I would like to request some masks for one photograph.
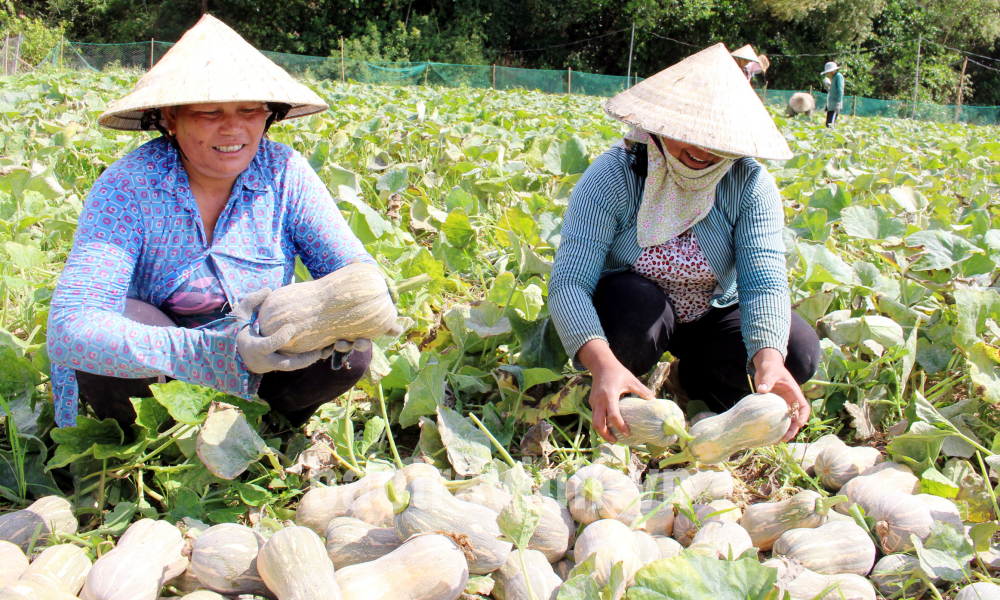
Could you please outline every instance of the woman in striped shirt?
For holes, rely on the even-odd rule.
[[[705,401],[713,411],[723,411],[751,391],[751,376],[756,391],[778,393],[797,413],[784,439],[791,439],[807,421],[811,410],[799,386],[814,374],[819,358],[819,341],[812,327],[791,310],[781,230],[784,224],[781,198],[773,177],[754,158],[790,159],[789,147],[722,43],[694,55],[611,99],[604,107],[608,114],[634,127],[623,140],[593,161],[571,194],[549,287],[550,312],[567,352],[593,375],[591,398],[594,428],[609,442],[615,439],[607,424],[628,432],[617,406],[626,392],[652,399],[654,394],[636,378],[651,370],[667,350],[674,356],[668,386],[678,400],[691,398]]]

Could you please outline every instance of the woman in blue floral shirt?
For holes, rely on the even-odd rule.
[[[367,370],[371,346],[362,343],[328,361],[333,350],[286,356],[276,352],[293,334],[290,329],[262,338],[251,323],[253,313],[271,290],[291,283],[297,255],[316,279],[357,260],[374,262],[349,228],[324,185],[300,153],[263,137],[272,122],[326,110],[327,104],[217,20],[206,15],[141,79],[132,93],[111,105],[99,120],[103,126],[125,130],[158,129],[163,137],[150,141],[116,162],[96,181],[85,202],[74,243],[51,304],[48,341],[57,424],[73,426],[80,397],[102,418],[116,418],[126,431],[136,416],[129,397],[150,397],[149,384],[170,378],[207,386],[246,398],[256,393],[294,425],[304,423],[317,408],[352,387]]]

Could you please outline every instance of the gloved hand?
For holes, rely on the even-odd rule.
[[[273,371],[293,371],[307,367],[321,358],[322,349],[294,355],[284,355],[276,352],[289,341],[295,333],[295,325],[287,324],[270,336],[264,337],[255,331],[250,322],[253,312],[260,306],[271,291],[269,288],[264,288],[245,297],[230,314],[243,324],[236,338],[238,352],[248,370],[254,373],[261,374]]]

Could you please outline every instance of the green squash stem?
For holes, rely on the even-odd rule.
[[[603,495],[604,488],[602,483],[595,478],[589,478],[584,481],[583,488],[583,495],[586,500],[590,502],[596,502],[600,500]]]
[[[665,420],[662,427],[664,434],[677,436],[683,448],[695,438],[689,434],[686,429],[683,422],[675,417],[672,417]]]
[[[695,462],[695,458],[690,451],[689,447],[686,447],[679,452],[660,461],[659,466],[661,468],[675,464],[689,462]]]
[[[398,284],[387,279],[387,283],[390,295],[394,303],[398,305],[398,294],[407,292],[421,287],[431,282],[433,277],[426,273],[422,273],[413,277],[400,281]]]
[[[836,496],[825,498],[821,498],[816,501],[815,513],[822,515],[827,515],[832,507],[840,503],[848,501],[848,497],[843,495]]]
[[[386,482],[386,494],[392,505],[394,514],[397,515],[405,511],[409,505],[410,499],[410,493],[405,490],[400,494],[398,494],[391,480]]]

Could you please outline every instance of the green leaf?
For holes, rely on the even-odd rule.
[[[1000,530],[1000,526],[995,522],[976,523],[971,528],[969,534],[973,542],[975,552],[987,552],[990,548],[993,534]]]
[[[492,459],[491,450],[491,443],[488,437],[471,422],[452,409],[438,405],[437,410],[437,423],[442,442],[446,449],[449,461],[457,474],[463,477],[477,475],[483,472]]]
[[[399,425],[404,428],[414,425],[418,422],[420,416],[435,414],[438,405],[443,404],[445,396],[445,377],[449,370],[449,364],[439,361],[437,356],[430,356],[412,384],[408,386],[403,408],[398,418]]]
[[[540,521],[542,513],[542,507],[540,502],[532,502],[526,495],[518,493],[514,495],[513,501],[506,505],[497,517],[497,524],[502,534],[520,550],[527,549],[528,544]]]
[[[392,169],[387,171],[379,177],[376,188],[381,191],[385,191],[391,194],[401,192],[407,188],[407,171],[404,169]]]
[[[953,525],[940,521],[935,521],[931,527],[931,535],[924,543],[915,535],[911,534],[910,538],[914,545],[921,569],[925,574],[932,578],[939,578],[954,582],[960,582],[970,574],[968,564],[974,557],[974,550],[965,537],[964,532],[960,532]]]
[[[958,322],[953,337],[954,342],[962,349],[966,351],[976,343],[982,341],[981,334],[986,331],[986,322],[989,318],[1000,322],[1000,295],[994,289],[984,290],[958,289],[953,292]]]
[[[47,466],[47,470],[64,466],[83,457],[94,454],[96,450],[110,451],[121,449],[124,435],[117,421],[111,418],[100,421],[78,414],[76,426],[53,429],[51,433],[52,439],[58,445],[52,458]]]
[[[13,349],[9,347],[0,347],[0,396],[13,403],[21,399],[26,400],[30,399],[32,391],[39,381],[38,374],[29,360],[21,356]]]
[[[911,432],[893,438],[887,446],[886,450],[894,460],[907,465],[919,476],[925,471],[933,466],[939,456],[942,443],[947,434],[933,427],[933,432],[922,432],[914,433],[911,425]]]
[[[445,458],[447,455],[436,422],[424,416],[419,417],[420,433],[418,443],[419,448],[425,459],[430,459],[433,465],[443,472],[451,467]]]
[[[392,223],[386,219],[365,202],[352,187],[341,185],[338,188],[338,202],[342,201],[347,203],[354,208],[357,212],[364,220],[371,232],[374,239],[378,239],[387,233],[391,233],[394,229]]]
[[[892,217],[888,211],[878,206],[873,207],[851,206],[844,209],[841,214],[842,224],[846,233],[853,237],[871,240],[886,240],[903,237],[907,232],[907,226],[903,220]]]
[[[821,188],[814,192],[807,205],[812,208],[825,210],[831,220],[835,220],[841,218],[842,211],[850,205],[851,199],[850,195],[846,190],[846,185],[842,182],[825,188]]]
[[[132,518],[138,511],[137,505],[131,502],[121,501],[114,508],[114,509],[104,516],[104,523],[101,529],[102,533],[106,535],[119,536],[123,534],[131,523]]]
[[[494,403],[490,402],[483,406],[483,414],[482,421],[493,436],[504,448],[508,447],[511,443],[515,434],[517,420],[514,415],[510,415],[505,419],[503,419],[501,413]]]
[[[601,600],[596,582],[590,575],[577,575],[567,580],[559,587],[558,592],[557,600]]]
[[[381,438],[385,430],[385,422],[381,417],[375,416],[368,420],[365,426],[362,440],[359,449],[362,455],[366,454],[369,448]]]
[[[779,594],[776,587],[777,571],[764,566],[754,559],[741,559],[733,561],[722,561],[685,550],[676,556],[654,562],[640,569],[635,576],[635,583],[628,591],[628,600],[776,600]]]
[[[956,497],[959,491],[959,487],[935,468],[931,467],[924,471],[921,476],[921,493],[931,494],[945,498],[951,499]]]
[[[328,158],[331,150],[331,145],[329,141],[325,140],[321,140],[316,146],[308,161],[313,170],[317,172],[321,170]]]
[[[5,251],[9,254],[11,263],[15,266],[27,269],[33,269],[45,265],[48,261],[47,256],[36,247],[24,245],[13,242],[6,242],[4,245]]]
[[[135,424],[144,431],[143,435],[151,440],[156,438],[160,428],[168,419],[170,415],[166,408],[162,405],[154,398],[129,398],[137,415]]]
[[[467,248],[476,238],[477,232],[471,225],[470,221],[468,216],[463,208],[455,208],[449,212],[448,217],[442,225],[441,229],[447,236],[449,244],[455,248]]]
[[[947,269],[981,251],[965,240],[949,232],[941,230],[928,230],[915,233],[905,238],[906,245],[921,250],[926,253],[918,259],[916,263],[910,266],[910,270],[921,271]]]
[[[260,459],[268,450],[265,444],[256,431],[251,428],[242,412],[230,405],[213,403],[201,428],[196,443],[196,452],[202,462],[211,473],[223,479],[231,480],[246,470],[250,464]]]
[[[1000,404],[1000,366],[997,359],[1000,349],[982,342],[976,342],[968,351],[967,357],[968,361],[970,378],[975,387],[976,394],[988,402],[995,405]]]
[[[561,372],[557,372],[544,368],[524,368],[521,373],[522,379],[522,391],[526,391],[535,386],[560,380],[563,377]]]
[[[551,318],[547,317],[534,321],[528,321],[523,319],[516,314],[509,314],[514,333],[521,345],[520,353],[517,359],[517,364],[525,368],[544,368],[554,371],[562,371],[569,357],[563,347],[560,339]]]
[[[178,422],[193,425],[201,424],[205,419],[208,409],[212,402],[220,393],[216,390],[175,380],[164,384],[152,384],[150,388],[155,399],[168,410],[169,414]]]
[[[839,256],[824,245],[800,242],[795,245],[801,257],[807,277],[807,281],[811,283],[827,283],[851,285],[856,283],[857,277],[853,269]]]

